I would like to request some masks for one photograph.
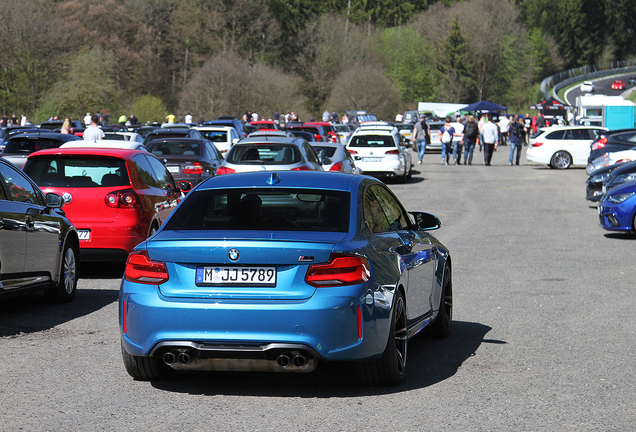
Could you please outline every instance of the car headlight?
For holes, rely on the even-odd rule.
[[[636,173],[627,173],[629,174],[624,174],[617,176],[613,182],[615,184],[619,184],[627,182],[636,180]]]
[[[593,175],[590,180],[592,182],[605,182],[609,179],[610,173],[605,173],[603,174]]]
[[[607,197],[607,201],[617,204],[623,203],[626,200],[636,194],[634,193],[636,192],[632,192],[628,193],[612,195],[611,195]]]

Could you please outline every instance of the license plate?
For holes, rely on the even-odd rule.
[[[167,168],[170,173],[179,173],[179,167],[177,166],[168,166]]]
[[[78,229],[77,231],[79,239],[80,240],[90,240],[90,235],[91,231],[86,229]]]
[[[362,157],[362,161],[365,162],[381,162],[382,160],[382,158],[380,157]]]
[[[255,267],[212,266],[208,267],[197,267],[196,276],[196,284],[206,285],[229,286],[237,285],[254,286],[275,286],[277,273],[275,267]]]

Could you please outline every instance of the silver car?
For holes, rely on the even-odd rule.
[[[351,154],[347,151],[343,143],[313,142],[312,146],[318,155],[322,163],[323,168],[325,171],[355,174],[359,174],[362,172],[356,166]]]
[[[274,136],[266,136],[264,137],[255,137],[243,139],[232,147],[216,173],[218,175],[244,172],[263,171],[306,170],[323,171],[322,165],[314,149],[303,138],[290,138]]]

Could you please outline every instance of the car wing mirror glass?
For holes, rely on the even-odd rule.
[[[442,224],[438,217],[432,214],[425,212],[408,212],[413,215],[415,219],[415,230],[435,230],[440,228]]]
[[[186,193],[189,192],[193,188],[192,184],[188,181],[182,181],[179,181],[179,188],[182,192]]]
[[[47,193],[46,196],[46,207],[49,208],[59,208],[63,207],[64,203],[64,202],[63,198],[59,195],[55,193]]]

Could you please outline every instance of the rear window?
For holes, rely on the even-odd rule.
[[[207,139],[213,142],[227,142],[227,132],[225,131],[200,131],[203,136]]]
[[[3,153],[20,153],[29,154],[39,150],[51,148],[58,148],[64,141],[55,140],[39,138],[30,139],[17,137],[8,141]]]
[[[636,133],[634,132],[628,132],[630,133],[625,133],[615,134],[611,135],[611,139],[614,140],[624,142],[636,142]]]
[[[164,226],[164,230],[245,230],[316,231],[347,232],[349,223],[349,208],[350,196],[349,192],[296,189],[274,189],[260,190],[251,189],[211,190],[192,191],[175,211],[169,221]]]
[[[151,141],[148,146],[148,150],[152,153],[158,156],[176,155],[187,156],[197,156],[201,155],[201,144],[194,142],[169,142]]]
[[[297,146],[289,144],[257,144],[253,145],[234,145],[227,156],[227,162],[234,164],[260,164],[277,165],[294,164],[302,161],[302,156]]]
[[[331,157],[335,154],[336,148],[337,147],[323,146],[312,146],[317,154],[318,152],[322,151],[323,153],[323,157]]]
[[[23,170],[41,187],[70,187],[81,188],[86,187],[125,186],[130,184],[125,161],[117,158],[97,157],[40,157],[29,159]]]
[[[116,140],[123,141],[125,140],[125,136],[120,134],[112,133],[105,133],[104,139],[111,140]]]
[[[353,136],[349,143],[347,147],[396,147],[395,142],[391,136],[385,136],[363,135]]]
[[[350,129],[348,125],[346,124],[337,124],[332,127],[334,128],[336,132],[350,132]]]

